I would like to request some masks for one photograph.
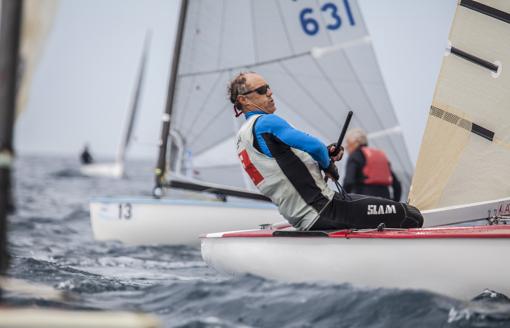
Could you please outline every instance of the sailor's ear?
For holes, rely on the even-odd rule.
[[[246,104],[247,103],[246,101],[246,97],[242,95],[239,95],[237,98],[237,102],[241,104],[242,105]]]

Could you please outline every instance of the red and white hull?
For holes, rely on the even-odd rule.
[[[293,234],[290,227],[280,230],[258,230],[209,234],[202,237],[201,241],[202,255],[207,264],[221,272],[232,274],[249,273],[272,279],[294,282],[326,281],[371,287],[424,289],[458,298],[469,299],[477,295],[487,288],[510,295],[510,265],[505,256],[510,253],[510,226],[501,226],[460,227],[375,231],[340,231],[319,236],[298,232]]]

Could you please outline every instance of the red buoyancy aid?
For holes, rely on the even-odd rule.
[[[392,184],[393,180],[388,160],[385,154],[380,150],[364,146],[361,150],[365,157],[366,163],[363,169],[363,174],[366,178],[365,177],[364,183],[368,185],[381,185],[388,186]]]

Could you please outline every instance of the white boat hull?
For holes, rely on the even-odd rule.
[[[122,164],[118,163],[99,163],[95,164],[91,164],[83,165],[80,168],[80,173],[83,175],[93,177],[101,177],[118,178],[122,178],[124,174],[124,169]]]
[[[492,217],[510,216],[510,197],[488,201],[447,207],[430,210],[422,211],[424,218],[424,227],[429,227],[452,224],[467,223],[477,220],[486,220]]]
[[[311,282],[324,281],[340,283],[350,283],[358,286],[411,289],[423,289],[463,299],[471,299],[487,288],[510,295],[510,285],[507,280],[510,275],[510,263],[504,259],[510,252],[510,238],[445,238],[423,239],[345,238],[311,237],[225,237],[210,235],[201,239],[202,258],[208,265],[221,272],[229,274],[240,274],[249,273],[272,279],[294,282]]]
[[[207,233],[235,229],[252,229],[262,224],[270,224],[284,221],[273,204],[252,201],[240,202],[226,202],[206,200],[192,200],[137,198],[99,198],[91,201],[90,209],[92,229],[96,240],[117,240],[130,245],[144,245],[155,244],[200,246],[199,235]]]

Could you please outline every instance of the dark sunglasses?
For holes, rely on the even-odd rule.
[[[270,86],[267,84],[252,90],[248,91],[241,94],[242,95],[247,95],[254,92],[258,93],[259,95],[263,95],[267,94],[267,90],[270,89]]]

